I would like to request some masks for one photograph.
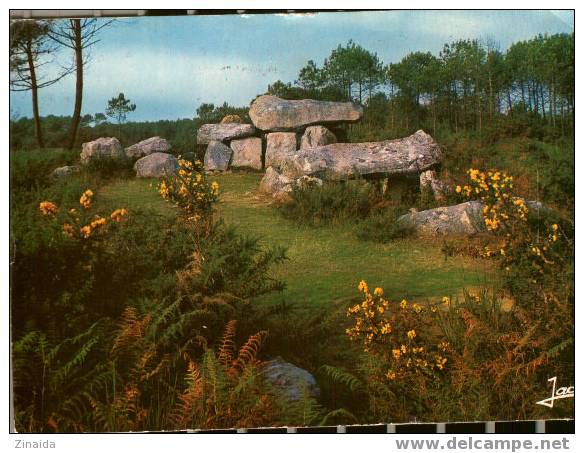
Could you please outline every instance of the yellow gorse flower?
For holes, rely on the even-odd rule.
[[[111,220],[115,222],[119,222],[128,214],[128,210],[124,208],[120,208],[113,211],[110,216]]]
[[[63,233],[68,236],[71,237],[73,237],[74,233],[74,229],[72,225],[68,223],[65,223],[63,226]]]
[[[43,215],[49,216],[53,216],[57,214],[58,210],[58,207],[53,203],[49,201],[44,201],[39,204],[39,209]]]
[[[89,209],[91,206],[92,202],[93,192],[89,189],[87,189],[82,195],[80,199],[80,203],[85,209]]]

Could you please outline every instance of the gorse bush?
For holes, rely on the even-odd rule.
[[[182,209],[188,221],[201,225],[206,231],[212,227],[213,220],[214,204],[218,201],[219,191],[219,184],[215,181],[209,182],[203,166],[200,160],[190,161],[179,157],[179,168],[177,173],[169,175],[163,178],[158,187],[159,193],[163,198],[172,202]]]
[[[406,301],[392,302],[386,299],[380,287],[370,293],[366,283],[362,281],[359,287],[364,297],[364,301],[349,308],[347,314],[354,322],[346,331],[349,337],[359,342],[366,353],[362,363],[356,370],[363,378],[348,382],[355,392],[364,384],[375,420],[407,421],[411,417],[429,421],[440,419],[450,420],[487,419],[522,419],[548,415],[535,402],[535,395],[540,395],[547,379],[561,371],[569,379],[573,379],[573,365],[570,358],[573,351],[572,326],[559,326],[563,319],[570,319],[570,307],[558,298],[548,299],[548,306],[529,310],[518,307],[504,310],[499,299],[486,291],[476,294],[464,293],[462,300],[454,300],[445,295],[440,303],[424,305]],[[572,416],[573,404],[554,409],[554,416]]]
[[[483,204],[482,213],[485,227],[500,239],[495,249],[485,248],[485,255],[489,257],[500,257],[500,265],[507,276],[507,285],[515,295],[532,297],[546,289],[558,290],[557,283],[566,282],[564,272],[571,267],[573,252],[573,229],[567,220],[559,221],[552,221],[553,213],[539,203],[527,203],[524,199],[513,195],[513,177],[495,170],[486,172],[469,169],[470,185],[456,186],[456,191],[468,197],[477,196]],[[533,295],[528,288],[535,288]]]

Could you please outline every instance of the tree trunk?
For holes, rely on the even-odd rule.
[[[38,87],[34,62],[32,50],[32,43],[29,41],[27,44],[27,51],[26,49],[28,63],[29,67],[32,96],[33,117],[34,123],[35,137],[39,148],[44,148],[44,143],[42,133],[39,110],[38,105]]]
[[[73,19],[73,26],[75,38],[75,49],[76,71],[76,84],[75,105],[72,119],[67,148],[69,149],[73,149],[75,142],[78,128],[80,121],[82,104],[83,88],[83,66],[82,45],[81,26],[80,19]]]
[[[541,84],[539,84],[539,89],[540,93],[539,95],[541,102],[541,108],[544,121],[545,123],[546,117],[545,101],[544,94],[543,83]]]
[[[550,114],[552,121],[552,125],[555,129],[556,123],[556,97],[555,82],[553,78],[550,87],[550,95],[551,99],[550,104]]]
[[[511,89],[508,89],[507,92],[508,114],[509,112],[510,117],[513,117],[513,106],[511,96]]]

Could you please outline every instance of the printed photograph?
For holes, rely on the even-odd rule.
[[[326,427],[374,425],[391,426],[471,422],[482,433],[486,422],[553,420],[574,423],[575,367],[575,47],[573,10],[504,10],[254,11],[226,12],[201,10],[183,15],[76,16],[11,15],[9,28],[10,96],[10,353],[13,429],[19,433],[80,433],[247,429],[265,427]]]

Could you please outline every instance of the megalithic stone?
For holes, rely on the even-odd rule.
[[[270,95],[263,95],[254,100],[249,111],[249,115],[256,128],[265,131],[293,131],[313,124],[355,122],[360,120],[363,115],[363,108],[351,102],[335,102],[311,100],[286,100]]]

